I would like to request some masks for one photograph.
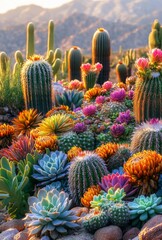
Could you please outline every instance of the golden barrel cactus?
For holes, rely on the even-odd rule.
[[[103,144],[97,148],[96,148],[95,152],[107,163],[108,162],[108,158],[112,156],[112,155],[116,153],[119,147],[118,144],[109,142],[110,143]]]

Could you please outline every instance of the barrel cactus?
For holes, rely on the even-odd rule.
[[[60,137],[58,142],[59,150],[64,152],[67,153],[72,147],[77,146],[75,147],[80,147],[81,145],[80,140],[77,134],[76,133],[71,131],[72,132],[69,132],[64,134]]]
[[[116,69],[117,81],[120,83],[121,82],[125,83],[126,82],[127,74],[127,68],[125,64],[120,61],[119,61],[117,65],[116,64]]]
[[[103,67],[101,71],[97,80],[97,83],[102,84],[109,79],[110,67],[110,52],[111,54],[110,38],[109,34],[107,30],[103,28],[98,28],[100,29],[97,29],[93,36],[92,41],[92,64],[94,64],[98,62],[102,64]]]
[[[73,222],[79,219],[73,212],[72,210],[69,210],[71,206],[71,200],[69,200],[68,195],[64,192],[62,191],[60,192],[55,189],[48,191],[44,189],[40,189],[38,193],[36,198],[35,196],[29,197],[28,201],[30,213],[26,213],[26,224],[28,227],[31,236],[32,235],[37,234],[42,237],[44,235],[48,235],[53,239],[57,239],[59,233],[60,234],[67,234],[69,228],[70,229],[74,229],[79,227],[78,223]]]
[[[68,80],[70,81],[76,79],[81,81],[81,68],[80,68],[82,64],[83,60],[83,57],[82,52],[80,48],[76,46],[72,46],[74,47],[71,47],[68,53]]]
[[[75,158],[70,167],[69,172],[69,185],[71,194],[74,201],[77,205],[81,205],[81,199],[86,191],[87,191],[87,189],[93,185],[97,185],[100,181],[103,176],[108,174],[108,172],[106,166],[104,162],[97,154],[90,152],[82,152],[79,156]]]
[[[39,56],[34,55],[34,56],[29,58],[24,64],[22,68],[21,75],[22,86],[23,90],[23,94],[25,102],[25,105],[26,109],[34,108],[35,109],[44,114],[49,111],[52,107],[52,69],[49,63]]]

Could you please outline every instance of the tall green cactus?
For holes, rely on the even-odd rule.
[[[72,198],[77,205],[81,205],[81,198],[87,189],[93,185],[97,185],[101,180],[103,176],[108,174],[108,172],[105,164],[103,160],[97,154],[91,153],[85,153],[85,155],[76,157],[76,159],[72,163],[69,170],[69,186]]]
[[[31,22],[29,22],[27,26],[27,30],[26,34],[27,32],[26,43],[26,59],[29,59],[29,57],[33,56],[35,52],[35,48],[34,35],[34,24]]]
[[[127,66],[120,61],[119,61],[117,65],[116,64],[116,69],[117,81],[120,83],[121,82],[125,83],[127,76]]]
[[[92,40],[92,64],[94,64],[98,62],[102,64],[103,66],[103,68],[100,73],[98,78],[97,83],[102,84],[109,79],[110,67],[110,55],[111,51],[110,46],[110,37],[108,31],[107,31],[103,28],[99,28],[94,34]]]
[[[0,55],[0,71],[1,75],[5,75],[7,70],[8,63],[9,59],[6,53],[5,52],[1,52]]]
[[[162,81],[161,76],[155,76],[157,77],[152,76],[151,78],[139,78],[136,80],[134,96],[134,113],[136,122],[139,123],[143,122],[152,118],[162,118]]]
[[[23,66],[21,73],[21,77],[23,92],[23,94],[25,102],[26,109],[28,109],[33,108],[38,110],[38,112],[42,112],[44,114],[49,111],[52,107],[52,70],[51,66],[48,62],[43,59],[33,57],[33,58],[26,61]]]
[[[54,24],[53,20],[50,20],[48,24],[48,33],[47,48],[47,54],[50,50],[54,51]]]
[[[149,49],[153,49],[156,48],[162,49],[162,26],[160,26],[160,24],[158,20],[159,19],[155,19],[152,25],[152,29],[148,37],[148,41]]]
[[[68,55],[68,80],[70,81],[76,79],[81,81],[81,68],[80,68],[82,64],[83,61],[83,57],[82,52],[80,48],[76,46],[74,46],[70,48]]]
[[[136,59],[136,50],[134,49],[131,49],[127,50],[125,55],[124,55],[122,59],[123,63],[127,66],[127,77],[130,77],[132,74],[132,69]]]

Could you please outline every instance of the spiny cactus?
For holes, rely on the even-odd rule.
[[[26,34],[27,34],[26,40],[27,38],[26,45],[26,59],[30,59],[28,58],[31,57],[34,55],[35,51],[35,41],[34,37],[35,39],[34,32],[34,24],[31,22],[29,22],[27,26],[27,30]]]
[[[119,83],[121,82],[125,83],[126,82],[127,74],[127,68],[125,64],[123,64],[120,60],[116,66],[116,70],[117,80]]]
[[[102,176],[106,175],[108,173],[104,162],[97,154],[89,152],[83,152],[80,156],[76,157],[72,162],[69,171],[69,186],[72,197],[75,203],[79,205],[81,204],[81,196],[82,198],[87,189],[93,185],[97,185],[100,181]]]
[[[127,50],[125,55],[124,55],[122,59],[123,63],[127,66],[127,75],[129,78],[132,74],[132,69],[134,62],[135,64],[136,56],[136,50],[132,49],[128,49],[130,50]]]
[[[157,48],[162,49],[162,26],[160,26],[160,21],[159,23],[158,19],[155,19],[153,23],[152,24],[152,28],[150,33],[148,37],[148,44],[150,49],[152,49]]]
[[[0,52],[0,73],[3,77],[6,73],[7,69],[7,67],[9,59],[6,53],[4,52]]]
[[[80,147],[84,150],[94,150],[95,148],[95,137],[93,132],[91,131],[85,131],[83,132],[78,134],[78,137],[80,141]]]
[[[52,69],[49,63],[43,59],[42,60],[39,56],[35,56],[25,62],[22,68],[21,75],[22,86],[26,109],[33,108],[38,110],[38,112],[42,112],[44,114],[49,111],[52,107]]]
[[[80,139],[79,139],[78,135],[74,132],[70,132],[63,134],[59,139],[58,143],[59,149],[59,150],[64,152],[67,153],[72,147],[77,146],[75,147],[80,147],[81,145]]]
[[[103,66],[102,70],[101,71],[97,80],[97,83],[102,84],[109,79],[110,67],[110,54],[111,50],[110,41],[110,37],[108,31],[103,28],[98,28],[100,29],[97,29],[93,36],[92,41],[92,64],[94,64],[98,62],[102,64]]]
[[[68,81],[70,81],[76,79],[81,81],[81,68],[80,68],[82,64],[83,60],[83,57],[82,52],[80,48],[76,46],[71,47],[68,53]]]

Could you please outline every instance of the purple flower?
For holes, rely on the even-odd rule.
[[[160,122],[158,118],[153,118],[149,120],[149,123],[152,124],[156,124]]]
[[[105,96],[97,96],[95,101],[97,104],[101,104],[105,102]]]
[[[121,124],[113,124],[110,129],[110,131],[113,137],[117,138],[122,135],[125,131],[125,129],[123,125]]]
[[[121,102],[125,100],[126,95],[126,91],[122,88],[123,89],[119,89],[114,91],[110,94],[110,97],[111,101],[116,101]]]
[[[130,113],[130,110],[125,111],[127,112],[120,112],[118,118],[116,120],[117,123],[127,123],[128,124],[132,119],[132,117]]]
[[[82,123],[76,123],[73,129],[73,131],[75,131],[77,133],[81,133],[87,130],[87,128],[85,124],[81,122]]]
[[[90,116],[95,114],[97,110],[96,106],[94,105],[90,105],[88,106],[83,108],[83,110],[82,110],[84,115],[86,116]]]
[[[128,93],[128,97],[131,101],[132,100],[134,95],[134,91],[133,90],[129,90]]]

